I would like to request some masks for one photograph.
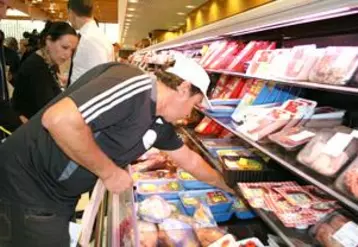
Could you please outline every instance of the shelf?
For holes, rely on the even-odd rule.
[[[222,173],[222,169],[221,165],[218,160],[212,157],[212,156],[201,143],[196,137],[197,136],[193,133],[194,131],[190,129],[184,127],[180,127],[179,130],[179,131],[187,137],[199,150],[202,154],[215,169]]]
[[[347,94],[358,94],[358,88],[354,87],[337,85],[329,84],[316,83],[307,81],[291,81],[287,80],[271,79],[260,77],[247,75],[244,73],[230,71],[224,70],[218,70],[206,69],[207,72],[214,73],[236,76],[244,78],[252,79],[256,79],[278,83],[279,84],[293,86],[305,88],[316,89],[320,90],[337,92]]]
[[[292,172],[310,183],[316,186],[328,194],[347,206],[351,209],[358,213],[358,204],[352,199],[344,195],[337,191],[333,187],[333,179],[328,179],[296,161],[296,157],[297,153],[293,152],[288,152],[283,149],[277,145],[273,144],[260,144],[250,139],[241,133],[237,131],[235,126],[232,122],[230,118],[218,118],[212,117],[203,111],[199,109],[197,109],[201,112],[212,119],[217,123],[234,134],[247,143],[261,151]]]

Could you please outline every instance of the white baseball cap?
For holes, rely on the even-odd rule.
[[[200,89],[203,94],[204,98],[202,104],[205,108],[213,108],[207,96],[207,92],[210,84],[210,79],[207,73],[202,66],[200,66],[197,62],[192,59],[185,57],[183,54],[177,53],[174,56],[175,63],[173,67],[168,68],[166,71],[175,75],[190,83]]]

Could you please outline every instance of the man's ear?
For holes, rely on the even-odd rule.
[[[191,84],[188,82],[185,81],[183,82],[177,87],[177,91],[178,91],[180,96],[185,96],[189,97],[190,96]]]

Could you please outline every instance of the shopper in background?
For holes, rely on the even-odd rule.
[[[75,83],[79,77],[97,65],[109,62],[114,61],[114,54],[111,42],[107,39],[105,34],[100,30],[95,21],[93,15],[94,6],[92,0],[68,0],[68,12],[69,20],[74,28],[79,31],[81,38],[76,52],[73,59],[72,68],[70,74],[70,84]]]
[[[58,76],[59,66],[68,60],[72,55],[78,43],[78,39],[76,31],[67,23],[63,22],[54,22],[46,25],[40,36],[41,38],[41,48],[27,58],[21,66],[15,81],[15,89],[13,97],[13,105],[15,110],[22,115],[29,119],[35,114],[53,98],[61,92],[61,84]]]
[[[20,59],[17,52],[16,47],[17,47],[17,43],[16,39],[12,37],[6,38],[5,39],[5,35],[1,30],[0,32],[0,39],[1,45],[4,41],[4,53],[6,64],[6,66],[8,66],[7,80],[13,87],[14,85],[14,79],[20,66]],[[8,42],[5,41],[8,40]]]
[[[19,46],[19,55],[21,59],[23,55],[26,51],[26,48],[28,44],[28,40],[24,38],[22,39],[20,39]]]
[[[195,104],[200,103],[207,91],[210,81],[204,69],[194,61],[186,58],[178,58],[174,67],[165,72],[159,72],[157,80],[130,64],[110,63],[97,66],[79,79],[76,84],[69,88],[18,130],[0,148],[0,158],[2,162],[0,169],[0,200],[5,201],[0,205],[10,222],[0,218],[0,244],[4,234],[12,227],[12,234],[8,239],[18,242],[19,246],[69,246],[68,225],[77,201],[81,194],[92,189],[98,178],[102,180],[107,189],[114,193],[120,193],[132,187],[131,177],[124,169],[126,165],[134,161],[152,147],[165,151],[177,165],[191,173],[198,179],[230,192],[233,192],[225,183],[220,174],[212,168],[197,154],[189,149],[177,135],[171,123],[190,114]],[[22,207],[32,209],[30,214],[22,211]],[[26,232],[32,232],[32,238],[26,238]],[[12,213],[7,212],[11,207]]]

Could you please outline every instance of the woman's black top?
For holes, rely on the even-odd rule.
[[[35,114],[51,100],[56,96],[62,92],[57,81],[56,69],[48,65],[41,56],[36,53],[32,53],[21,65],[15,80],[15,89],[13,95],[13,107],[18,113],[30,119]]]

